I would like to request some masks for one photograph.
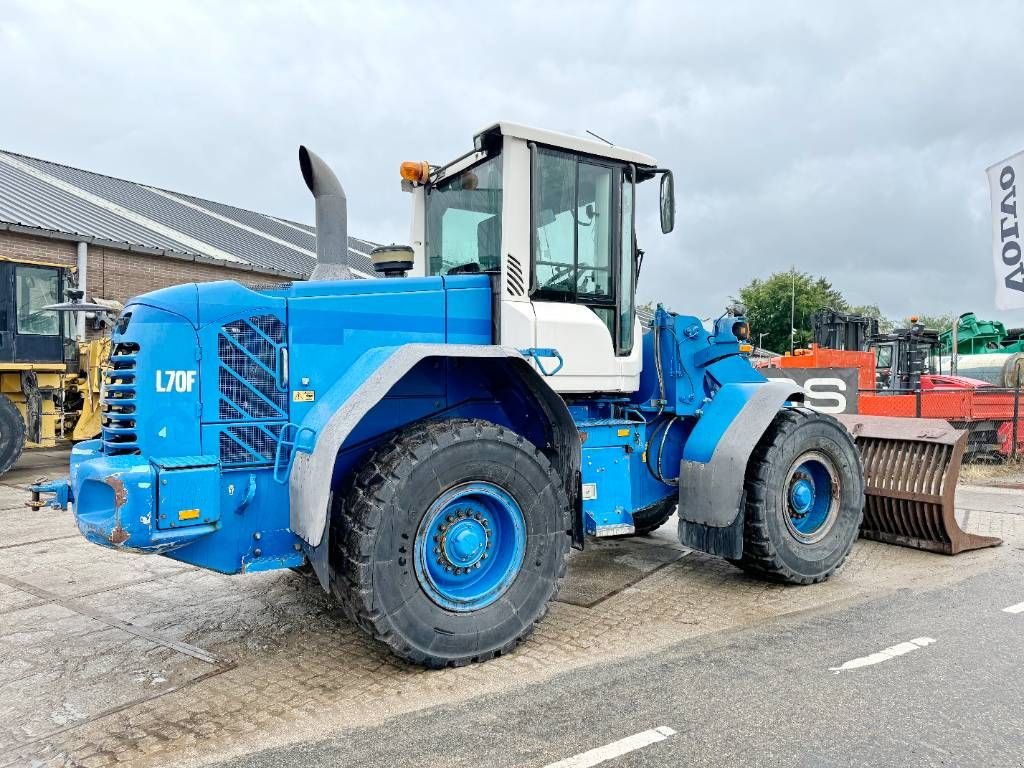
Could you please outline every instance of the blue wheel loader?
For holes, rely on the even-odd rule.
[[[227,574],[290,568],[311,570],[357,625],[404,659],[433,668],[482,661],[510,651],[541,621],[566,572],[567,554],[590,538],[652,532],[678,510],[678,537],[685,546],[724,558],[754,576],[795,585],[823,581],[841,565],[857,538],[866,500],[861,456],[850,432],[833,417],[804,408],[801,389],[791,382],[766,380],[747,360],[749,328],[738,305],[711,324],[658,307],[651,318],[639,319],[634,299],[644,257],[636,240],[637,186],[658,180],[662,232],[673,230],[675,213],[673,175],[644,153],[502,121],[476,134],[471,150],[445,165],[401,163],[402,188],[413,197],[410,243],[379,248],[371,255],[380,279],[349,279],[345,193],[333,172],[314,152],[300,148],[301,173],[316,202],[318,265],[310,280],[258,290],[233,282],[182,285],[142,295],[128,303],[116,324],[103,397],[103,436],[74,446],[67,485],[49,488],[71,502],[80,532],[95,544],[131,553],[157,554]]]

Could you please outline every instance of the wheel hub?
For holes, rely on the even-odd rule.
[[[522,565],[525,554],[526,526],[521,508],[508,492],[492,483],[477,481],[463,484],[445,491],[426,510],[416,537],[415,572],[421,587],[434,602],[447,609],[457,611],[477,610],[493,603],[512,584]]]
[[[803,472],[796,472],[790,487],[790,496],[791,516],[795,518],[804,518],[813,507],[815,500],[815,490],[813,481],[810,476]]]
[[[484,515],[471,509],[458,509],[441,525],[434,553],[438,564],[445,569],[458,575],[467,573],[472,569],[479,569],[483,560],[487,558],[487,550],[491,545],[491,531],[489,522]]]
[[[786,524],[789,530],[798,541],[805,544],[812,544],[823,539],[831,528],[838,516],[839,510],[840,489],[838,474],[830,457],[819,451],[809,451],[797,458],[791,466],[785,488]]]

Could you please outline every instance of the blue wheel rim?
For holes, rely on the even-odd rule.
[[[448,610],[463,612],[478,610],[495,602],[511,586],[521,569],[525,554],[526,534],[525,518],[519,505],[509,493],[496,485],[486,482],[472,482],[457,486],[441,494],[430,506],[421,521],[415,541],[415,572],[421,588],[435,603]]]
[[[799,457],[793,464],[788,476],[786,487],[787,526],[795,538],[805,543],[813,543],[822,539],[832,527],[838,515],[840,494],[839,483],[833,464],[829,458],[817,452],[809,452]]]

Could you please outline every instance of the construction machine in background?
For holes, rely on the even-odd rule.
[[[100,434],[100,390],[110,348],[109,337],[99,337],[90,341],[76,341],[68,331],[68,321],[79,310],[101,315],[114,308],[103,305],[84,304],[69,285],[71,270],[62,265],[45,261],[15,260],[0,257],[0,426],[0,476],[12,467],[26,448],[54,448],[61,439],[78,440],[94,438]]]
[[[941,364],[947,369],[954,370],[959,374],[986,381],[996,387],[1013,388],[1024,386],[1024,329],[1006,329],[1003,323],[997,321],[979,320],[972,311],[961,315],[956,321],[957,343],[954,349],[952,328],[939,335],[939,352],[942,356]]]
[[[649,533],[678,511],[678,538],[685,546],[723,558],[758,578],[792,584],[818,583],[833,574],[852,549],[865,510],[864,473],[856,441],[890,449],[871,453],[876,475],[893,479],[878,515],[916,518],[930,537],[930,506],[948,489],[955,454],[938,450],[927,422],[915,421],[880,438],[864,416],[847,430],[833,417],[802,407],[803,390],[787,381],[769,381],[748,363],[749,333],[742,306],[730,307],[710,325],[658,305],[648,326],[636,317],[635,294],[643,253],[637,246],[638,191],[656,179],[662,232],[674,229],[673,174],[643,152],[501,121],[476,134],[471,149],[439,168],[420,161],[401,163],[400,176],[413,201],[410,245],[377,248],[371,258],[384,280],[348,280],[346,195],[333,171],[313,152],[300,148],[301,173],[316,202],[318,265],[310,281],[257,290],[232,282],[177,286],[133,298],[116,322],[104,388],[102,437],[74,446],[69,481],[49,485],[58,505],[73,499],[78,528],[89,541],[121,551],[164,556],[227,574],[309,566],[357,625],[406,660],[433,667],[479,662],[510,651],[543,618],[565,572],[567,551],[591,538]]]
[[[860,390],[856,401],[859,414],[890,417],[940,419],[967,433],[964,457],[966,461],[1001,459],[1024,454],[1024,411],[1021,407],[1019,391],[1014,384],[1004,385],[1002,369],[996,382],[963,374],[982,370],[964,365],[964,361],[984,361],[987,355],[973,355],[960,358],[959,373],[952,373],[950,359],[942,356],[942,338],[939,332],[925,327],[912,317],[910,326],[885,333],[865,333],[874,320],[856,315],[846,315],[827,310],[814,316],[815,342],[810,349],[797,350],[792,354],[756,362],[759,367],[791,370],[850,368],[857,370]],[[848,342],[850,346],[840,349],[829,348],[818,342],[835,343]],[[1013,371],[1014,355],[1003,355]]]
[[[957,330],[956,349],[957,355],[974,355],[996,353],[1012,354],[1024,352],[1024,328],[1007,329],[1001,321],[979,320],[973,312],[960,314],[955,324]],[[953,331],[949,329],[940,333],[941,354],[948,356],[954,352]]]

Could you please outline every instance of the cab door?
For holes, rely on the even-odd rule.
[[[44,306],[63,301],[63,269],[49,266],[0,262],[0,283],[3,287],[3,295],[12,299],[3,301],[4,308],[0,310],[0,360],[7,362],[64,362],[62,316],[59,312],[43,310]]]
[[[631,392],[637,388],[640,368],[639,329],[635,321],[634,296],[636,267],[633,228],[633,186],[630,168],[622,164],[544,147],[531,147],[531,264],[530,291],[534,315],[536,347],[557,349],[565,364],[548,382],[560,392]]]

